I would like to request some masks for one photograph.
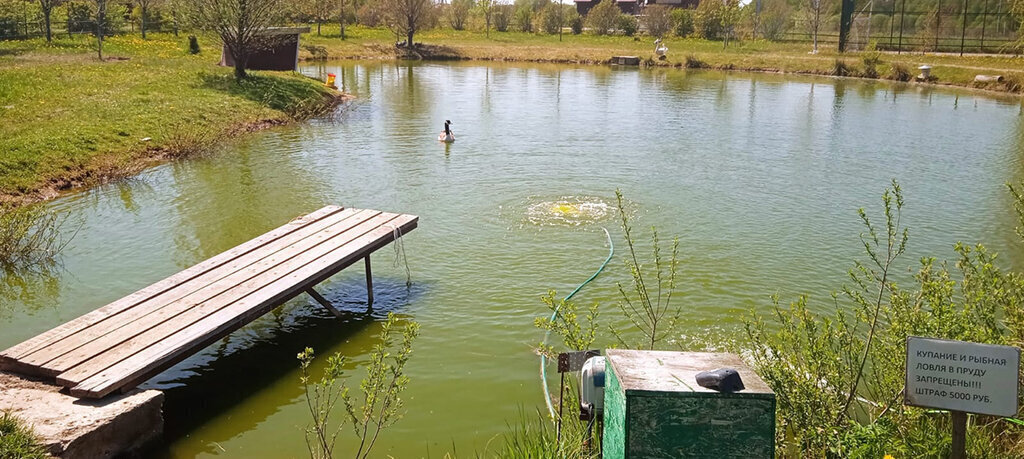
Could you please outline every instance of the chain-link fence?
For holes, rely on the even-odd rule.
[[[898,51],[973,53],[1018,53],[1019,49],[1013,45],[1018,41],[1018,21],[1009,13],[1013,0],[934,0],[909,4],[904,0],[873,0],[865,2],[856,2],[852,16],[847,49],[853,50],[862,49],[872,42],[880,49]],[[812,40],[810,15],[796,14],[792,26],[781,38],[787,41],[806,42]],[[839,42],[839,17],[837,13],[822,20],[818,35],[819,42],[834,46]]]

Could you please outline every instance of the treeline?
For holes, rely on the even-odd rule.
[[[276,2],[280,19],[287,23],[311,25],[316,33],[321,33],[321,25],[329,23],[345,25],[392,26],[399,38],[403,35],[391,22],[415,22],[416,31],[442,28],[465,30],[554,34],[562,32],[608,34],[692,37],[716,40],[756,39],[835,42],[838,36],[841,8],[841,0],[754,0],[742,6],[738,0],[703,0],[694,10],[652,5],[640,9],[638,14],[624,14],[613,1],[606,0],[593,7],[586,16],[579,15],[574,4],[560,4],[547,0],[516,0],[512,3],[502,3],[496,0],[449,0],[442,4],[429,0],[299,0]],[[874,0],[856,2],[851,31],[851,40],[863,44],[873,41],[884,47],[898,38],[903,43],[916,43],[921,50],[937,50],[945,43],[965,38],[1004,42],[1018,41],[1024,9],[1024,0]],[[180,13],[190,0],[0,0],[0,38],[47,35],[50,29],[64,33],[94,32],[98,3],[106,3],[106,31],[143,33],[148,30],[176,31],[185,25]],[[412,8],[416,11],[394,11]]]

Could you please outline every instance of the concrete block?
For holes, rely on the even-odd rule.
[[[83,399],[60,393],[60,386],[0,371],[0,411],[9,411],[27,423],[43,440],[53,455],[66,459],[89,458],[106,458],[131,454],[162,435],[163,429],[162,405],[164,396],[162,392],[155,390],[134,390],[128,393],[112,395],[99,400]]]

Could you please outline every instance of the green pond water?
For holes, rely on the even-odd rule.
[[[562,66],[374,63],[332,63],[301,70],[314,77],[336,72],[341,87],[358,97],[332,118],[261,132],[228,143],[218,155],[155,167],[132,179],[68,196],[48,205],[68,215],[67,231],[78,230],[56,269],[0,281],[0,347],[6,347],[94,309],[321,206],[335,204],[418,214],[421,226],[403,239],[413,284],[407,289],[405,269],[390,246],[374,255],[376,307],[368,314],[360,264],[324,283],[320,290],[350,314],[337,320],[303,295],[146,383],[167,391],[168,440],[157,457],[303,457],[306,453],[302,430],[308,420],[294,355],[306,346],[347,356],[353,369],[366,361],[383,316],[390,311],[423,324],[408,371],[407,415],[380,438],[376,457],[439,457],[454,449],[462,456],[481,451],[524,411],[543,409],[535,346],[543,335],[531,322],[546,311],[539,297],[551,288],[566,294],[600,265],[608,251],[602,226],[609,228],[619,250],[624,244],[614,214],[614,189],[622,188],[639,232],[656,224],[665,240],[678,234],[682,246],[679,300],[687,312],[683,335],[675,341],[690,349],[713,347],[736,333],[749,308],[767,309],[773,292],[788,300],[807,292],[822,310],[860,252],[858,207],[866,207],[880,224],[879,195],[892,177],[901,181],[907,200],[903,222],[910,227],[910,248],[898,267],[905,274],[923,254],[950,258],[955,241],[984,242],[1002,253],[1005,265],[1019,267],[1024,256],[1015,240],[1012,203],[1002,184],[1024,178],[1024,124],[1020,99],[891,84],[817,78]],[[583,303],[601,302],[608,322],[616,322],[615,281],[626,281],[620,250],[607,272],[576,296]],[[445,119],[452,119],[457,141],[449,146],[435,141]],[[339,438],[339,458],[355,446],[347,428]],[[349,385],[356,388],[360,372],[352,369]]]

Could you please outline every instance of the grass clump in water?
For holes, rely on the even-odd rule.
[[[61,229],[65,221],[64,217],[41,206],[34,206],[23,208],[17,208],[12,205],[0,205],[0,265],[5,271],[28,268],[51,262],[70,240],[61,236]]]
[[[3,412],[0,416],[0,459],[44,459],[50,456],[33,431],[20,420],[9,412]]]

